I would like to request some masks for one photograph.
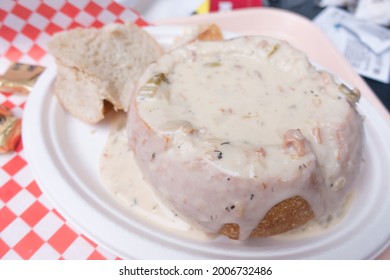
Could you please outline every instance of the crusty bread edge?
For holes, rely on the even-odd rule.
[[[308,202],[298,195],[284,200],[273,206],[255,228],[251,231],[250,237],[268,237],[284,233],[302,226],[315,217],[314,213]],[[219,233],[235,240],[239,239],[240,235],[240,228],[238,224],[231,223],[229,224],[225,224],[221,229]]]

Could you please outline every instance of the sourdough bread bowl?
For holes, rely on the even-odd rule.
[[[326,221],[332,213],[342,206],[346,198],[353,190],[353,181],[359,171],[362,159],[363,139],[362,120],[355,107],[356,97],[352,91],[334,82],[332,76],[325,72],[319,72],[310,64],[305,55],[285,42],[263,36],[252,36],[217,42],[194,42],[164,55],[146,69],[139,80],[136,92],[129,109],[128,124],[129,140],[137,161],[145,176],[163,200],[175,210],[207,232],[224,234],[230,238],[243,240],[252,237],[264,237],[279,234],[296,228],[312,220]]]

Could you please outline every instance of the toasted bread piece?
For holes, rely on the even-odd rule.
[[[224,39],[223,36],[221,29],[215,24],[211,24],[209,25],[204,27],[200,29],[200,33],[197,35],[197,39],[201,41],[220,41]]]
[[[55,93],[63,107],[76,117],[89,123],[96,123],[104,118],[104,100],[110,101],[115,110],[128,110],[134,85],[145,68],[162,55],[162,49],[156,41],[142,29],[133,24],[127,23],[125,24],[111,24],[99,29],[85,29],[79,28],[56,34],[48,45],[50,53],[55,57],[58,65],[58,75],[55,87]]]
[[[220,41],[224,40],[222,32],[218,25],[214,24],[208,24],[202,25],[192,26],[184,30],[183,34],[182,34],[176,38],[171,46],[169,46],[168,51],[170,51],[188,44],[193,43],[197,41]]]

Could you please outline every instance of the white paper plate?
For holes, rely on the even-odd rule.
[[[389,219],[390,215],[390,124],[378,112],[374,106],[363,97],[359,105],[359,110],[365,117],[366,153],[363,171],[358,179],[357,191],[350,210],[344,220],[333,229],[321,235],[301,240],[283,240],[272,238],[254,239],[243,242],[229,240],[223,237],[208,241],[195,241],[160,231],[141,220],[130,216],[122,206],[112,197],[99,180],[99,163],[100,153],[108,135],[109,121],[93,126],[85,124],[73,118],[63,110],[52,93],[52,85],[57,71],[54,66],[48,68],[41,77],[30,95],[24,111],[23,136],[25,152],[36,180],[43,191],[62,215],[93,240],[125,259],[263,259],[367,259],[374,258],[388,245],[390,237]],[[161,42],[168,43],[181,31],[176,27],[154,27],[147,29]]]

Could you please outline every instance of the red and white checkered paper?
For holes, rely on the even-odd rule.
[[[39,188],[32,175],[24,155],[22,140],[18,146],[16,152],[0,155],[0,259],[116,259],[117,257],[104,249],[74,228],[56,211]],[[46,66],[52,58],[47,54],[46,45],[51,36],[57,32],[78,27],[100,27],[106,23],[130,21],[142,26],[147,24],[137,13],[115,2],[108,0],[89,1],[85,0],[58,0],[54,1],[44,0],[24,0],[20,1],[0,0],[0,74],[4,73],[12,61]],[[10,108],[16,116],[21,117],[27,96],[0,92],[0,103]]]

